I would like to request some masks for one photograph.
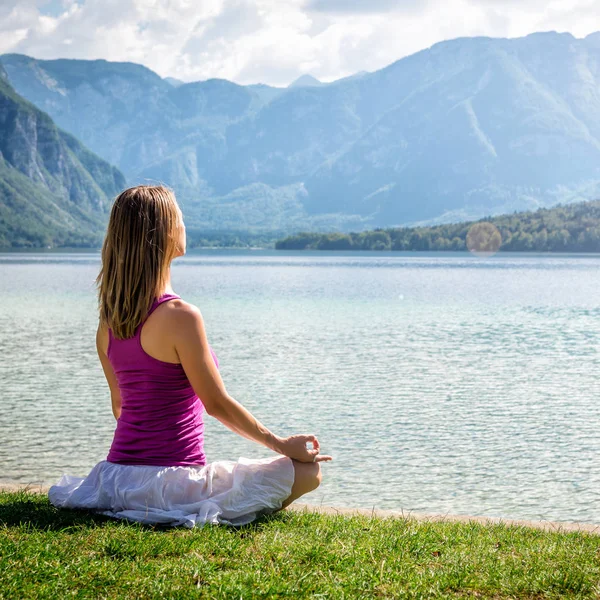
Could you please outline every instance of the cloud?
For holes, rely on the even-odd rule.
[[[306,11],[315,11],[327,13],[367,14],[379,14],[390,11],[422,11],[427,3],[425,0],[308,0],[305,5]]]
[[[41,58],[75,58],[138,62],[162,75],[189,81],[219,77],[245,84],[259,82],[283,86],[307,71],[322,80],[329,81],[363,70],[373,71],[444,39],[477,35],[515,37],[541,30],[570,31],[579,38],[600,29],[600,0],[364,0],[352,2],[346,0],[163,0],[0,0],[0,52],[18,52]]]

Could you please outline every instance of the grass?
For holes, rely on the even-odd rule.
[[[245,598],[595,598],[600,597],[600,535],[548,532],[528,528],[478,524],[336,516],[308,513],[282,512],[241,528],[209,526],[192,530],[152,528],[113,520],[83,512],[55,509],[42,494],[23,492],[0,492],[0,598]]]

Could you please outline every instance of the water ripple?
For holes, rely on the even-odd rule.
[[[201,308],[230,393],[280,434],[314,430],[319,436],[324,451],[334,455],[335,462],[325,466],[325,483],[308,500],[325,504],[542,519],[600,522],[599,488],[600,358],[600,264],[596,257],[499,256],[487,261],[465,256],[282,255],[273,253],[209,253],[188,256],[173,268],[174,289]],[[94,282],[98,266],[98,255],[26,255],[0,255],[0,395],[0,480],[50,484],[64,472],[83,474],[105,457],[114,428],[107,387],[95,354],[94,335],[96,324]],[[206,432],[208,459],[270,455],[269,451],[236,436],[208,417]]]

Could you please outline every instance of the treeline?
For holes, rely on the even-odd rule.
[[[528,212],[516,213],[469,222],[426,227],[376,229],[357,233],[301,233],[276,241],[275,248],[281,250],[360,250],[401,251],[467,251],[467,235],[477,223],[492,223],[500,234],[500,251],[571,252],[600,252],[600,201],[591,201]]]
[[[188,244],[188,248],[273,248],[276,241],[281,235],[281,232],[270,233],[258,233],[238,231],[208,231],[192,228],[187,230]]]

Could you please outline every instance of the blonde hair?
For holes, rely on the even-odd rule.
[[[118,195],[113,204],[101,255],[101,269],[96,280],[101,324],[110,327],[116,339],[126,339],[133,336],[137,328],[144,320],[154,299],[164,290],[168,280],[170,263],[177,253],[177,233],[181,223],[181,214],[173,192],[164,186],[149,186],[143,185],[124,190]]]

